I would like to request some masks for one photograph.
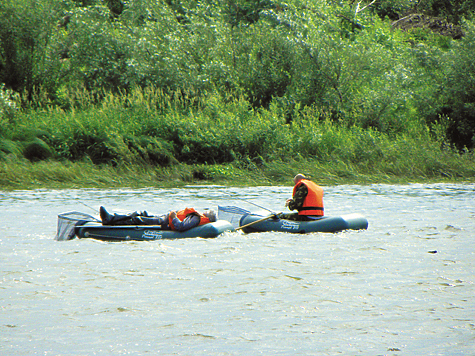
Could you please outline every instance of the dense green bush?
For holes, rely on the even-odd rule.
[[[249,102],[242,98],[229,103],[219,95],[210,96],[197,104],[194,110],[185,110],[184,101],[156,91],[156,103],[175,98],[159,111],[150,108],[150,102],[144,100],[148,93],[137,89],[129,94],[109,95],[105,101],[88,110],[66,112],[58,109],[25,111],[18,113],[16,119],[24,124],[8,126],[0,145],[0,156],[6,162],[23,157],[33,162],[50,159],[92,163],[98,165],[104,164],[123,169],[130,167],[155,167],[172,171],[174,166],[181,171],[181,179],[188,181],[204,179],[212,180],[218,177],[228,177],[233,171],[233,167],[252,171],[266,169],[281,162],[293,166],[307,166],[314,171],[316,165],[330,176],[351,178],[359,175],[376,174],[410,177],[466,177],[475,172],[473,157],[469,153],[462,157],[448,147],[442,147],[443,136],[438,136],[442,141],[432,140],[429,129],[422,125],[409,132],[392,136],[371,128],[365,129],[355,125],[348,127],[334,122],[324,114],[308,107],[296,114],[291,125],[285,123],[278,105],[273,105],[267,110],[255,110]],[[195,167],[185,169],[180,163]],[[220,166],[225,162],[228,168]]]
[[[453,50],[446,54],[445,71],[446,75],[440,82],[440,89],[434,94],[438,95],[434,101],[437,103],[433,112],[427,115],[427,118],[430,123],[437,123],[445,125],[450,142],[454,143],[459,150],[475,147],[475,61],[474,57],[475,49],[475,25],[466,23],[466,34],[462,40],[454,46]]]
[[[3,133],[14,120],[15,116],[19,109],[17,103],[19,100],[17,95],[10,89],[5,89],[3,83],[0,83],[0,135],[4,134]]]

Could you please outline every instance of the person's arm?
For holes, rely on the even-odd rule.
[[[194,214],[189,214],[191,215],[186,216],[184,220],[182,221],[181,221],[175,216],[172,221],[175,229],[177,231],[183,232],[188,230],[199,225],[200,221],[200,217],[199,216]]]
[[[308,193],[308,191],[307,187],[303,184],[302,185],[298,187],[292,199],[289,200],[287,204],[290,210],[298,210],[303,207],[303,204],[306,197]]]

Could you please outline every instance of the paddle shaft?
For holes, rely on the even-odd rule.
[[[277,217],[277,214],[275,213],[273,214],[263,218],[247,224],[236,228],[236,230],[240,230],[244,228],[255,224],[269,219],[275,217]]]

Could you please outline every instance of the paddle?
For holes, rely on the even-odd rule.
[[[244,228],[258,223],[269,219],[272,218],[277,218],[278,213],[274,213],[270,215],[261,219],[254,221],[245,225],[239,227],[234,230],[240,230]]]

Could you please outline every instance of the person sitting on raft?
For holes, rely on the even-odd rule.
[[[324,212],[323,195],[324,195],[323,188],[319,186],[315,183],[307,179],[304,175],[299,173],[293,179],[295,185],[293,189],[293,194],[292,198],[288,199],[285,204],[290,210],[298,210],[298,213],[282,213],[278,215],[278,218],[298,221],[306,221],[318,219],[324,216]]]
[[[109,214],[102,205],[100,208],[100,215],[103,225],[160,225],[162,230],[173,230],[182,232],[190,229],[194,227],[216,221],[217,217],[215,211],[211,209],[205,210],[202,214],[192,208],[187,208],[177,211],[172,211],[167,214],[157,216],[149,215],[146,211],[142,212],[135,212],[127,215],[113,214]]]

